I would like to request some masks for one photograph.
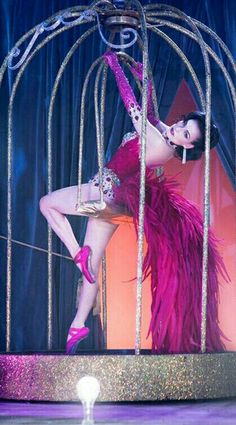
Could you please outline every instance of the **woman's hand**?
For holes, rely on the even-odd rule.
[[[133,66],[131,67],[131,71],[135,77],[136,76],[141,82],[143,79],[143,64],[139,62],[136,62],[135,66]]]
[[[105,62],[109,65],[112,70],[115,63],[116,65],[118,62],[118,58],[116,53],[112,51],[107,51],[103,56]]]

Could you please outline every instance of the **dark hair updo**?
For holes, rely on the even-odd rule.
[[[186,161],[197,160],[201,158],[202,154],[205,150],[205,113],[198,111],[194,111],[196,112],[191,112],[184,116],[182,118],[185,123],[189,120],[196,120],[201,134],[201,137],[193,142],[194,147],[190,149],[186,149]],[[219,141],[219,132],[216,126],[211,121],[210,134],[210,149],[216,146]],[[182,159],[183,155],[183,146],[176,146],[175,151],[176,156]]]

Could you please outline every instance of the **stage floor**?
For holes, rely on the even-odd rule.
[[[122,425],[126,424],[145,425],[174,425],[236,425],[236,398],[227,400],[201,401],[169,402],[145,403],[116,403],[106,404],[101,403],[96,405],[94,411],[95,424],[110,425]],[[32,425],[41,424],[80,425],[82,417],[82,409],[80,404],[72,403],[58,403],[0,402],[0,423],[17,425],[28,424]]]

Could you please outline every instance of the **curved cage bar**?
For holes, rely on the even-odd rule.
[[[101,63],[98,69],[95,81],[94,94],[95,116],[96,132],[97,150],[98,154],[99,176],[100,199],[101,206],[104,202],[104,196],[102,188],[103,184],[103,178],[102,173],[104,161],[104,151],[102,142],[101,137],[101,115],[99,116],[98,96],[99,84],[103,69],[104,65],[105,64]]]
[[[97,28],[96,26],[86,31],[77,41],[76,41],[67,54],[60,67],[58,71],[52,91],[49,107],[48,118],[48,150],[49,154],[48,161],[49,166],[48,171],[48,177],[49,175],[48,184],[48,192],[51,192],[52,188],[52,183],[51,179],[52,173],[52,122],[53,110],[56,96],[61,79],[66,67],[76,50],[84,40],[94,32]]]
[[[156,116],[159,117],[158,109],[156,92],[155,90],[155,86],[152,73],[151,71],[150,64],[148,64],[148,77],[151,79],[153,87],[152,94],[152,99]],[[124,52],[119,52],[118,54],[121,59],[123,60],[125,65],[129,70],[132,73],[131,68],[131,67],[135,65],[136,62],[135,61],[130,55]],[[142,88],[141,84],[139,80],[136,76],[132,74],[132,77],[133,77],[142,96]],[[143,50],[143,47],[141,43],[140,43],[139,47]]]
[[[58,30],[54,33],[50,35],[45,39],[31,52],[22,65],[18,72],[13,85],[10,99],[9,103],[8,122],[8,144],[7,175],[8,173],[7,182],[7,273],[6,296],[6,351],[9,352],[10,350],[10,345],[11,333],[10,329],[11,315],[11,280],[12,258],[12,112],[14,99],[18,85],[23,74],[27,66],[39,50],[52,39],[59,34],[70,28],[64,27]],[[7,67],[7,62],[9,55],[5,59],[1,68],[0,79],[0,85]],[[51,244],[51,237],[49,231],[49,244]],[[24,35],[20,40],[27,38]],[[31,33],[30,30],[27,34]]]
[[[48,144],[47,142],[48,158],[48,194],[52,191],[52,134],[52,123],[53,109],[56,95],[59,85],[61,79],[66,67],[74,53],[81,43],[96,30],[96,26],[95,26],[88,30],[76,41],[67,54],[60,67],[56,77],[55,82],[53,87],[50,101],[48,115],[48,132],[47,136]],[[48,226],[48,349],[50,350],[52,347],[52,289],[53,291],[52,284],[52,230],[50,226]]]
[[[233,68],[233,69],[236,74],[236,66],[235,61],[229,49],[228,48],[219,36],[212,30],[204,24],[197,20],[193,18],[193,22],[197,25],[197,27],[201,29],[212,36],[213,37],[215,41],[217,41],[220,46],[226,55]]]
[[[201,22],[193,18],[191,18],[195,25],[202,30],[210,35],[214,40],[218,42],[219,45],[222,49],[226,55],[234,71],[235,73],[236,71],[236,66],[235,61],[230,51],[226,45],[218,35],[210,28]],[[175,13],[168,14],[165,12],[157,11],[155,12],[147,12],[147,22],[151,20],[156,18],[156,16],[160,17],[161,16],[166,16],[177,19],[183,19],[182,17]],[[169,25],[169,24],[173,24],[173,22],[160,20],[160,24]],[[155,5],[149,5],[144,8],[148,10]]]
[[[150,65],[149,60],[148,61],[148,75],[151,80],[152,86],[153,87],[152,92],[152,100],[154,108],[154,111],[157,118],[159,118],[159,110],[157,98],[155,86],[153,75]],[[137,43],[138,45],[141,50],[143,51],[143,44],[140,36],[138,34]],[[137,83],[137,80],[136,81]]]
[[[16,42],[14,46],[4,59],[2,64],[0,68],[0,88],[8,64],[11,57],[17,57],[13,53],[20,50],[20,46],[33,34],[34,35],[39,27],[41,27],[41,32],[38,34],[41,34],[45,31],[51,31],[57,28],[58,24],[64,24],[65,26],[56,31],[52,35],[52,39],[54,36],[54,34],[57,35],[66,30],[82,24],[87,22],[87,20],[81,21],[76,20],[67,22],[62,19],[60,20],[61,17],[81,17],[82,14],[88,10],[86,6],[74,6],[69,8],[63,9],[57,12],[39,24],[36,25],[32,28],[26,33]],[[104,5],[110,6],[110,10],[116,9],[112,1],[108,0],[96,0],[90,5],[89,10],[93,10],[98,13],[100,10],[97,6],[106,4]],[[51,36],[47,37],[47,41],[51,40]],[[55,23],[59,20],[60,21],[56,26]],[[43,45],[42,44],[44,40],[40,44],[41,48]],[[31,47],[32,48],[34,43],[33,43]],[[18,56],[20,52],[16,55]],[[85,16],[86,19],[86,13]],[[95,19],[90,20],[96,20]]]
[[[159,29],[155,27],[151,27],[150,30],[163,38],[175,51],[182,60],[183,61],[191,76],[193,80],[197,90],[201,104],[202,109],[205,110],[205,98],[198,78],[191,64],[184,53],[183,52],[171,38],[167,36],[164,32]]]
[[[37,28],[40,24],[39,24],[35,26],[25,34],[18,40],[13,48],[7,55],[4,59],[0,69],[0,89],[1,87],[2,81],[5,74],[6,69],[7,69],[9,58],[11,57],[11,53],[13,49],[19,49],[20,46],[33,34],[34,34]],[[71,28],[82,24],[84,22],[80,22],[78,23],[74,23],[69,26],[71,27],[62,27],[50,35],[40,42],[41,43],[34,48],[38,50],[38,46],[42,47],[55,36]],[[60,13],[64,13],[69,9],[66,9],[53,15],[44,22],[46,23],[51,23]],[[83,10],[86,8],[81,6],[81,9]],[[75,8],[70,8],[70,12],[71,11]],[[31,54],[33,53],[32,51]]]
[[[234,84],[230,75],[225,66],[223,62],[219,57],[207,43],[205,41],[205,47],[207,51],[211,57],[219,67],[221,70],[229,86],[234,104],[234,108],[236,109],[236,92]],[[162,23],[167,26],[181,32],[197,42],[198,44],[198,39],[194,33],[183,27],[174,23],[168,21],[156,19],[157,24]],[[156,29],[151,24],[151,30]],[[162,34],[165,34],[164,38],[167,37],[165,33]]]
[[[80,124],[79,149],[78,172],[78,181],[77,202],[75,207],[81,216],[82,214],[87,212],[86,211],[86,204],[85,207],[85,211],[82,201],[81,184],[82,186],[82,158],[83,154],[84,134],[84,130],[85,108],[85,99],[89,81],[93,72],[97,65],[101,62],[102,58],[98,58],[93,62],[88,71],[86,77],[84,81],[81,98]],[[89,209],[90,204],[92,207],[92,203],[91,202],[88,206],[88,203],[84,203],[87,204],[87,209]]]

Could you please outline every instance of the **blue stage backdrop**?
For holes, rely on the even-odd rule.
[[[47,115],[51,92],[58,69],[68,50],[89,25],[83,25],[64,32],[47,44],[35,57],[29,65],[20,82],[14,106],[13,187],[13,239],[47,249],[47,225],[39,210],[38,201],[47,191],[47,166],[46,153]],[[74,55],[63,76],[57,96],[53,118],[53,190],[77,183],[78,138],[79,134],[79,113],[82,84],[89,67],[94,60],[105,52],[106,48],[97,32],[86,40]],[[11,350],[15,352],[22,352],[47,350],[47,254],[14,244],[13,245],[12,308],[11,331],[12,335]],[[27,0],[0,0],[0,29],[1,41],[0,58],[1,62],[20,37],[34,26],[58,11],[76,5],[88,5],[90,2],[70,0],[35,0],[31,3]],[[187,71],[175,53],[166,42],[152,34],[149,39],[149,51],[160,107],[160,116],[164,121],[182,78],[185,78],[193,92],[198,103],[199,99]],[[53,350],[63,350],[68,328],[75,312],[76,288],[79,274],[71,261],[54,257],[53,262]],[[158,2],[176,6],[190,16],[206,24],[220,36],[235,56],[236,48],[236,8],[234,0],[223,1],[211,0],[187,1],[169,1]],[[212,114],[221,134],[221,140],[218,152],[231,181],[233,182],[234,158],[233,109],[228,87],[218,66],[212,63],[213,84],[212,103]],[[107,161],[119,145],[124,131],[130,129],[130,120],[121,104],[114,81],[110,74],[107,92],[107,105],[105,119],[105,151]],[[0,100],[1,120],[0,124],[1,146],[0,166],[1,184],[0,200],[1,210],[0,235],[7,236],[7,221],[6,217],[7,193],[6,177],[7,173],[7,103],[16,71],[8,70],[3,82]],[[95,143],[95,131],[93,97],[93,83],[91,82],[86,108],[86,143],[84,157],[83,177],[86,182],[97,170],[97,157]],[[6,240],[0,239],[1,254],[0,295],[1,335],[0,339],[1,351],[5,351],[6,310],[5,306],[6,288]],[[167,33],[172,36],[190,59],[201,81],[204,82],[204,69],[199,48],[194,41],[186,41],[185,37],[169,29]],[[83,346],[88,348],[101,347],[101,341],[95,338],[99,333],[99,323],[90,316],[89,325],[95,330]],[[86,224],[86,220],[71,217],[71,222],[80,241],[82,243]],[[224,62],[226,67],[231,70],[225,55],[219,49],[213,40],[206,36],[206,40]],[[53,237],[53,250],[59,253],[68,254],[58,239]],[[141,57],[136,47],[131,47],[128,53],[140,61]],[[157,3],[149,1],[143,1],[142,4]],[[44,33],[38,41],[45,37]]]

